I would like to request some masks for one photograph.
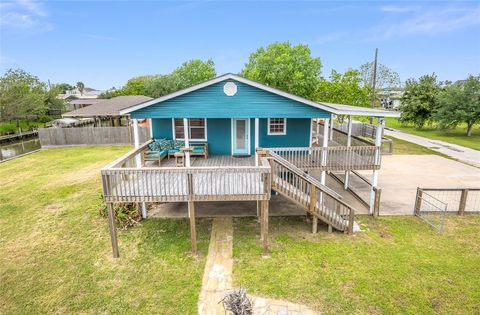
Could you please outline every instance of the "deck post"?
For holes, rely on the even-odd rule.
[[[119,252],[117,236],[116,232],[115,219],[115,215],[112,203],[107,203],[108,216],[108,220],[110,233],[112,249],[113,256],[114,258],[118,258],[119,256]]]
[[[352,127],[352,117],[350,114],[348,117],[348,121],[347,140],[347,147],[350,147],[351,145]],[[347,190],[348,190],[349,186],[349,179],[350,171],[348,170],[345,171],[344,189]]]
[[[139,131],[138,120],[139,119],[133,119],[134,133],[134,146],[136,149],[140,147]],[[141,168],[142,166],[142,155],[138,153],[135,157],[136,168]],[[147,214],[146,203],[142,201],[141,208],[142,218],[145,219],[147,218]]]
[[[325,149],[328,147],[329,137],[329,127],[330,119],[326,118],[324,121],[323,140],[323,142],[322,147],[325,148],[322,152],[321,158],[321,162],[322,168],[327,165],[327,150]],[[313,220],[312,232],[315,233],[318,231],[318,217],[317,219],[314,215]],[[326,179],[326,171],[322,169],[321,174],[320,181],[322,185],[325,185]],[[319,202],[321,207],[323,204],[323,193],[320,193],[320,198]]]
[[[381,156],[381,141],[383,132],[384,120],[383,118],[379,118],[376,130],[375,145],[375,166],[379,165],[380,164]],[[375,202],[375,189],[377,188],[378,182],[378,169],[373,169],[372,183],[370,200],[369,209],[369,214],[373,214]]]
[[[262,201],[261,202],[262,206],[261,207],[261,236],[263,247],[263,256],[267,256],[268,254],[269,247],[268,240],[268,226],[269,206],[269,202],[268,200],[264,200]]]
[[[255,165],[258,166],[259,166],[259,157],[257,152],[257,148],[259,148],[259,118],[255,118],[255,136],[254,140],[255,150]]]
[[[183,118],[184,134],[184,139],[185,145],[188,149],[190,147],[189,142],[189,135],[188,120],[187,118]],[[185,165],[186,167],[190,167],[191,166],[190,155],[190,151],[188,150],[186,150],[184,154],[185,154]]]
[[[312,233],[315,234],[317,233],[318,223],[318,217],[314,214],[316,210],[315,209],[315,205],[317,201],[316,198],[316,186],[311,184],[310,187],[310,200],[309,209],[312,216]]]
[[[192,250],[192,254],[195,255],[197,254],[196,235],[195,215],[195,209],[194,202],[189,200],[188,205],[188,213],[190,221],[191,241]]]

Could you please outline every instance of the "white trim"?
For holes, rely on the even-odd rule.
[[[153,119],[151,118],[149,119],[150,133],[150,138],[153,139]]]
[[[284,119],[284,131],[282,132],[271,132],[270,129],[270,119],[272,118],[268,118],[267,129],[267,135],[275,136],[286,135],[287,133],[287,118],[278,118],[280,119]]]
[[[234,121],[237,120],[245,120],[246,122],[246,128],[247,146],[248,150],[247,154],[250,155],[251,155],[251,146],[250,127],[250,118],[231,118],[231,155],[235,155],[234,152],[234,145],[235,141],[234,136]]]
[[[195,139],[191,138],[190,140],[194,142],[197,141],[202,142],[206,142],[208,141],[207,130],[207,123],[208,119],[206,118],[196,118],[199,119],[204,119],[205,121],[205,138],[201,139]],[[175,118],[172,118],[172,139],[184,141],[184,138],[176,138],[175,131]],[[188,119],[190,119],[189,117]],[[194,117],[193,119],[195,119]],[[190,126],[189,127],[190,129]]]
[[[226,80],[233,80],[261,89],[271,93],[279,95],[304,104],[318,108],[337,115],[356,115],[363,116],[386,117],[400,117],[400,113],[391,111],[374,109],[340,104],[336,104],[321,102],[316,102],[288,93],[262,84],[239,76],[231,73],[228,73],[212,79],[185,89],[133,106],[120,110],[120,115],[124,115],[143,108],[171,99]]]
[[[313,143],[313,119],[310,119],[310,126],[309,141],[309,147],[312,147]],[[310,153],[311,155],[311,152]]]

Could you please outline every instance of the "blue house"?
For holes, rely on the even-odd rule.
[[[183,118],[188,118],[190,140],[197,143],[208,142],[210,155],[249,155],[254,153],[256,147],[307,147],[311,145],[311,118],[330,118],[331,114],[323,106],[316,103],[269,87],[243,78],[233,74],[227,74],[201,84],[124,110],[121,114],[130,114],[132,119],[142,119],[149,118],[152,122],[152,134],[154,138],[184,139]]]
[[[350,233],[354,231],[354,221],[355,209],[344,202],[338,193],[325,186],[326,173],[330,171],[345,171],[345,188],[347,188],[350,170],[372,170],[370,214],[378,203],[376,189],[381,161],[381,144],[383,117],[399,117],[398,113],[389,111],[312,101],[232,74],[226,74],[200,84],[121,110],[120,115],[129,115],[134,125],[135,149],[102,169],[102,181],[105,200],[107,204],[114,257],[118,257],[118,249],[114,219],[113,203],[133,203],[142,204],[142,217],[147,218],[147,204],[161,202],[187,202],[192,236],[192,251],[196,252],[195,233],[195,201],[257,201],[257,214],[261,219],[261,230],[265,251],[268,246],[268,206],[272,190],[295,202],[312,216],[312,231],[316,232],[318,220],[326,222],[329,228]],[[351,146],[352,115],[378,117],[375,145]],[[333,115],[346,115],[349,120],[346,145],[332,141],[331,120]],[[138,120],[150,120],[152,138],[159,140],[160,149],[151,148],[153,142],[139,143]],[[144,160],[151,150],[159,157],[158,164],[145,164]],[[321,173],[317,179],[311,175],[311,169]],[[169,159],[170,151],[174,152],[175,164]],[[164,164],[160,158],[168,159]],[[180,143],[181,147],[171,147]],[[199,158],[194,155],[204,155]]]

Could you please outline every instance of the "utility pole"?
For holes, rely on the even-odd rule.
[[[373,66],[373,71],[372,86],[371,105],[372,110],[375,106],[375,90],[376,84],[377,66],[377,62],[378,48],[375,48],[375,54]],[[370,124],[373,124],[373,117],[370,117]]]

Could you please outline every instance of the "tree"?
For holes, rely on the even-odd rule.
[[[83,82],[78,82],[77,81],[76,86],[80,92],[81,94],[82,95],[85,88],[85,86]]]
[[[401,99],[401,107],[400,105],[401,116],[400,121],[407,123],[413,123],[418,128],[422,128],[425,123],[432,120],[432,116],[437,107],[437,94],[442,90],[435,74],[431,75],[425,75],[419,78],[419,80],[411,79],[407,80],[405,86],[404,93]]]
[[[390,89],[401,86],[400,78],[399,74],[385,65],[381,64],[377,64],[376,85],[376,89],[380,90],[383,89]],[[373,62],[369,62],[360,66],[359,71],[364,86],[373,87],[373,70],[374,66]]]
[[[175,80],[175,78],[171,75],[156,75],[150,80],[145,84],[145,95],[156,98],[166,95],[173,92],[177,90],[177,86]]]
[[[369,99],[370,91],[370,87],[361,86],[362,79],[358,70],[349,69],[343,74],[337,72],[333,69],[330,76],[330,80],[322,79],[319,81],[315,95],[315,100],[321,102],[326,102],[342,104],[347,104],[357,106],[368,107],[370,102]]]
[[[241,73],[244,77],[305,98],[313,99],[321,72],[321,63],[320,58],[312,58],[310,48],[306,45],[301,45],[293,46],[288,42],[271,44],[265,48],[261,47],[251,54]]]
[[[65,94],[65,92],[73,89],[74,87],[67,83],[62,83],[54,85],[57,86],[59,91],[59,94]]]
[[[448,84],[442,92],[438,96],[438,109],[434,115],[435,119],[439,122],[442,127],[455,127],[461,123],[467,123],[467,136],[471,137],[474,124],[480,122],[480,75],[476,76],[471,75],[465,80],[459,81],[454,84]]]
[[[18,120],[22,118],[28,118],[29,116],[33,116],[37,117],[45,114],[46,111],[45,100],[46,85],[40,81],[38,77],[32,75],[21,69],[9,69],[0,79],[0,120],[9,120],[16,119],[18,124]]]
[[[205,81],[214,78],[216,74],[215,66],[213,60],[209,59],[205,62],[199,59],[195,59],[183,63],[182,65],[174,70],[171,75],[173,76],[177,90],[183,89]]]

